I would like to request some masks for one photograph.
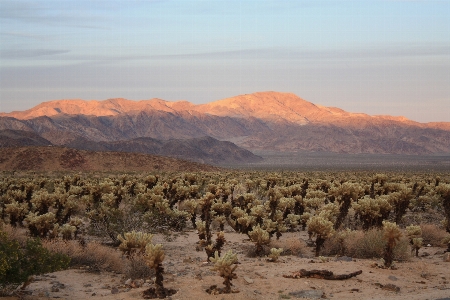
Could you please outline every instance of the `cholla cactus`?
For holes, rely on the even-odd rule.
[[[309,219],[307,223],[308,231],[312,236],[316,236],[316,242],[315,257],[319,256],[320,250],[326,239],[330,237],[334,232],[333,223],[322,216],[314,216]]]
[[[374,199],[367,196],[361,199],[356,202],[352,203],[352,206],[358,216],[363,223],[363,229],[366,230],[370,229],[373,226],[381,226],[383,220],[387,218],[390,212],[392,207],[388,201],[387,196],[383,195],[375,198]]]
[[[133,231],[129,232],[123,234],[123,236],[119,234],[117,238],[121,243],[118,248],[126,255],[126,257],[130,258],[137,252],[143,253],[145,250],[147,245],[151,243],[153,236],[154,235],[146,233]]]
[[[189,199],[191,200],[186,200],[183,202],[183,206],[185,211],[190,214],[190,218],[193,228],[196,229],[196,212],[198,205],[198,201],[195,199]]]
[[[163,250],[163,245],[159,244],[154,245],[150,243],[148,243],[145,248],[145,252],[144,259],[147,265],[151,268],[155,270],[155,289],[150,288],[150,289],[144,292],[144,294],[149,293],[154,293],[158,298],[162,299],[176,292],[172,290],[165,289],[163,285],[163,277],[164,269],[162,263],[165,257],[165,254]]]
[[[83,220],[81,218],[77,217],[71,217],[68,224],[75,227],[76,229],[74,233],[74,238],[76,239],[80,231],[80,229],[83,224]]]
[[[206,245],[206,225],[204,221],[198,221],[196,222],[196,226],[198,233],[200,246],[202,246]]]
[[[207,245],[205,248],[206,254],[207,252],[208,259],[212,257],[216,251],[220,257],[221,251],[221,250],[226,241],[225,238],[224,233],[225,232],[221,231],[217,233],[217,237],[214,245]]]
[[[55,199],[53,195],[49,194],[47,190],[43,189],[40,190],[35,192],[32,197],[31,202],[33,207],[33,211],[35,211],[42,215],[46,214],[49,210],[49,208],[53,206],[55,203]]]
[[[406,227],[406,233],[409,239],[410,239],[410,243],[412,252],[415,251],[416,258],[418,256],[418,252],[419,250],[423,245],[423,239],[421,238],[422,232],[421,227],[417,225],[411,225]]]
[[[269,257],[269,261],[274,262],[276,262],[279,258],[280,254],[283,252],[283,248],[271,248],[270,251]]]
[[[26,202],[20,203],[16,201],[11,202],[13,203],[7,204],[5,206],[5,212],[9,217],[9,221],[10,225],[14,226],[21,225],[22,222],[25,218],[29,210],[28,209],[28,205]]]
[[[337,187],[330,190],[330,194],[333,195],[339,204],[339,213],[334,224],[334,229],[338,229],[340,227],[348,213],[348,211],[351,206],[352,201],[356,201],[358,198],[364,194],[364,190],[359,184],[355,183],[344,182],[343,184]]]
[[[394,208],[395,218],[395,223],[399,223],[406,212],[406,210],[409,206],[410,202],[414,197],[414,196],[411,189],[407,187],[403,184],[398,187],[398,191],[391,193],[388,198],[390,203]]]
[[[389,268],[392,264],[393,260],[393,251],[395,246],[400,239],[402,235],[402,234],[399,228],[396,223],[389,222],[387,221],[383,221],[383,224],[384,238],[387,242],[385,251],[384,255],[385,267]]]
[[[262,255],[263,249],[263,245],[266,245],[270,243],[270,237],[268,232],[260,227],[259,225],[255,225],[257,226],[253,226],[253,230],[248,233],[248,234],[250,238],[256,245],[256,249],[255,253],[258,255]]]
[[[288,225],[291,232],[295,230],[295,228],[299,223],[301,217],[297,215],[293,214],[288,214],[287,217],[286,221],[287,223],[287,227]]]
[[[36,236],[42,237],[46,237],[49,232],[54,228],[54,224],[56,223],[56,218],[54,212],[50,212],[42,215],[38,215],[37,213],[29,213],[25,219],[25,222],[26,220],[31,235]]]
[[[231,293],[231,287],[232,285],[231,280],[237,278],[237,276],[234,272],[238,265],[231,266],[236,263],[237,263],[238,259],[236,254],[234,254],[232,250],[228,250],[223,257],[219,257],[218,252],[215,252],[215,257],[209,260],[214,263],[212,270],[214,271],[218,271],[220,276],[224,278],[224,282],[225,288],[219,289],[219,293]]]
[[[66,240],[71,240],[77,230],[77,227],[71,225],[66,223],[59,228],[59,232],[61,233],[63,239]]]
[[[450,233],[450,184],[440,184],[435,190],[438,195],[442,198],[442,204],[444,208],[446,219],[445,227],[446,231]],[[449,249],[450,251],[450,247],[449,245]]]

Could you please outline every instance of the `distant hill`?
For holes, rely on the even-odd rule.
[[[0,131],[0,147],[9,147],[32,146],[42,146],[53,145],[49,141],[43,138],[34,132],[18,130],[4,129]]]
[[[228,141],[222,141],[209,137],[205,137],[186,139],[180,139],[160,140],[146,137],[109,142],[103,141],[98,142],[68,133],[64,134],[64,142],[63,146],[74,149],[94,151],[107,151],[120,152],[141,153],[173,157],[202,163],[218,165],[223,164],[253,163],[262,161],[263,159],[247,150],[243,149]],[[46,146],[53,145],[49,141],[39,136],[37,133],[28,131],[7,129],[5,130],[0,130],[0,147]]]
[[[111,152],[97,152],[73,149],[61,147],[46,146],[46,147],[12,147],[0,148],[0,171],[90,171],[133,172],[138,171],[143,172],[166,171],[164,172],[179,171],[189,172],[202,171],[216,171],[221,169],[212,166],[173,158],[137,153]]]
[[[82,138],[78,138],[66,144],[66,146],[71,148],[98,151],[107,151],[130,152],[152,154],[172,157],[204,163],[211,164],[228,164],[251,163],[262,161],[262,158],[228,141],[220,141],[210,137],[206,137],[186,139],[180,139],[160,140],[143,137],[130,140],[117,141],[113,142],[93,142]]]
[[[247,154],[237,152],[222,143],[223,152],[217,148],[210,153],[203,148],[193,147],[199,144],[210,146],[219,144],[207,140],[200,143],[186,141],[208,136],[221,141],[228,141],[250,151],[278,151],[285,152],[308,151],[315,152],[396,154],[419,155],[450,153],[450,123],[419,123],[403,117],[389,116],[372,116],[362,113],[350,113],[338,108],[317,105],[302,99],[292,93],[260,92],[247,95],[242,95],[205,104],[197,105],[184,101],[172,102],[157,99],[137,101],[122,99],[110,99],[102,101],[64,100],[46,102],[26,111],[0,114],[0,129],[25,130],[36,134],[56,145],[66,145],[79,148],[76,144],[90,145],[96,149],[140,149],[149,153],[153,151],[165,151],[184,158],[196,154],[199,161],[215,162],[218,160],[205,158],[205,153],[214,154],[226,161],[244,159]],[[153,141],[149,139],[168,141],[163,143]],[[236,157],[232,159],[226,153]],[[149,140],[138,140],[144,138]]]

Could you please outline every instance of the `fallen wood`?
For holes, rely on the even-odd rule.
[[[288,278],[315,278],[329,280],[343,280],[351,278],[361,274],[362,270],[347,274],[336,275],[335,276],[333,272],[326,270],[310,270],[310,271],[303,269],[299,270],[301,271],[294,272],[290,275],[283,275],[283,277]]]

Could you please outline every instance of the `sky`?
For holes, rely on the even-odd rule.
[[[290,92],[316,104],[338,107],[351,112],[362,112],[373,115],[401,115],[419,122],[443,121],[450,122],[450,1],[368,0],[359,1],[285,0],[165,0],[129,1],[103,0],[43,1],[0,0],[0,112],[28,109],[44,101],[60,99],[93,99],[124,98],[135,100],[158,98],[170,101],[185,100],[195,103],[206,103],[238,95],[262,91]]]

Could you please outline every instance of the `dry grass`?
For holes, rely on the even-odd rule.
[[[445,247],[447,246],[448,240],[450,236],[450,234],[445,231],[445,230],[434,224],[421,224],[423,243],[424,245],[431,244],[432,246]]]
[[[101,244],[97,242],[89,242],[82,246],[79,241],[72,240],[70,241],[66,241],[59,239],[54,239],[52,240],[44,240],[42,243],[44,247],[54,252],[61,253],[67,255],[71,258],[71,265],[77,267],[83,266],[88,267],[90,271],[96,272],[105,271],[112,271],[120,273],[124,272],[126,268],[126,261],[118,250]]]

